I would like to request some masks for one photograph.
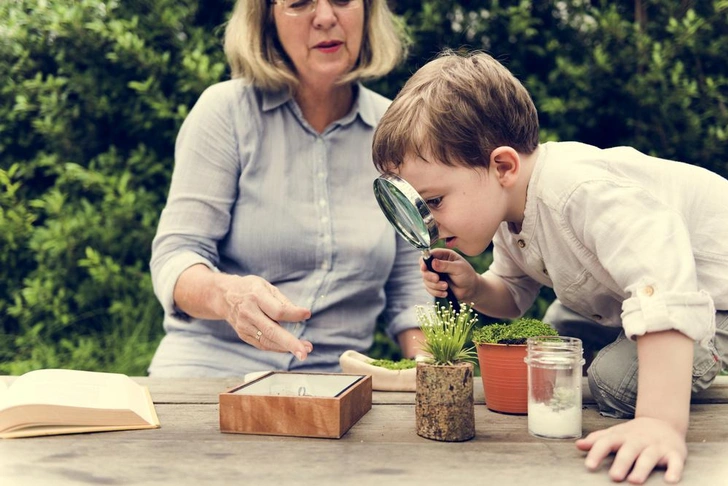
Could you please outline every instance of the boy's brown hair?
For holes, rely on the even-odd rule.
[[[446,50],[439,57],[420,68],[407,82],[388,109],[377,127],[373,142],[373,161],[378,170],[385,172],[399,167],[406,156],[428,157],[445,164],[488,168],[491,151],[500,146],[510,146],[519,153],[531,154],[539,143],[539,128],[537,111],[527,90],[506,68],[489,55],[478,51],[462,56]]]

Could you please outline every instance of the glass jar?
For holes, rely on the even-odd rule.
[[[527,355],[524,359],[528,366],[528,429],[530,434],[537,437],[556,439],[579,438],[582,434],[582,373],[584,361],[581,339],[559,336],[542,336],[527,339]]]

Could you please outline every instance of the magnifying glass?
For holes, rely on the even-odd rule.
[[[398,234],[415,247],[422,251],[425,263],[428,269],[434,272],[432,265],[433,257],[430,253],[431,246],[439,239],[436,223],[426,203],[411,185],[396,175],[387,173],[380,176],[374,181],[373,186],[374,193],[381,209]],[[460,313],[460,304],[449,286],[447,292],[447,299],[451,304],[455,312]],[[447,274],[436,272],[442,280],[448,281]]]

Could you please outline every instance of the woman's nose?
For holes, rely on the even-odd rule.
[[[330,28],[337,23],[337,19],[336,14],[330,0],[317,0],[314,15],[314,26],[318,28]]]

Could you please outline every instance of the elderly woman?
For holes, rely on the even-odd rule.
[[[169,195],[153,244],[151,267],[154,290],[164,309],[166,333],[148,369],[153,376],[238,376],[260,370],[338,371],[338,358],[348,348],[364,352],[371,346],[378,317],[386,321],[388,333],[399,342],[405,356],[416,355],[420,337],[413,306],[433,302],[419,280],[418,253],[395,235],[373,198],[372,183],[377,174],[371,161],[371,144],[374,128],[390,101],[360,85],[358,81],[385,75],[401,60],[405,48],[384,0],[238,0],[226,31],[225,50],[235,79],[207,88],[181,127],[176,146],[176,161]]]

